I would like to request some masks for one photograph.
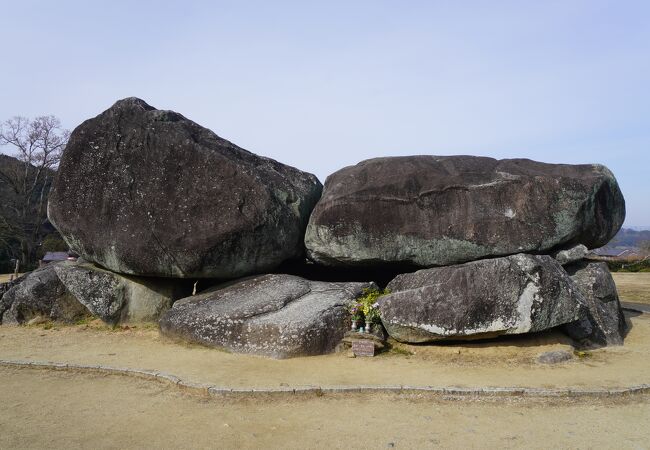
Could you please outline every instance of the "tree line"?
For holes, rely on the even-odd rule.
[[[17,260],[22,271],[33,269],[46,251],[66,250],[67,246],[47,219],[47,199],[63,150],[69,138],[70,132],[63,128],[58,118],[51,115],[30,119],[23,117],[14,117],[0,124],[0,145],[5,154],[0,156],[0,273],[12,271]]]

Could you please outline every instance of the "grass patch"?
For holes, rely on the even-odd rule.
[[[160,326],[156,323],[140,323],[142,324],[132,325],[131,328],[148,331],[153,330],[158,330]]]
[[[389,354],[402,356],[406,356],[406,357],[415,355],[414,354],[414,353],[402,347],[398,346],[391,346],[388,350],[388,351],[382,353]]]
[[[90,316],[85,316],[78,318],[74,323],[74,325],[80,326],[85,325],[90,325],[95,319],[94,317]]]
[[[589,358],[593,355],[591,353],[587,351],[583,351],[575,350],[574,353],[574,355],[580,359],[584,359]]]
[[[133,324],[124,324],[112,325],[104,323],[101,319],[90,315],[79,317],[73,322],[65,322],[53,321],[48,318],[44,318],[33,323],[26,322],[24,326],[38,328],[46,330],[55,330],[76,327],[89,330],[116,333],[132,331],[154,331],[158,330],[158,324],[145,322]]]

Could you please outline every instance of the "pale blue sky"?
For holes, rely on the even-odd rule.
[[[650,1],[469,1],[447,2],[385,1],[260,2],[52,1],[0,0],[0,120],[15,115],[56,114],[70,130],[125,96],[138,96],[158,108],[176,110],[246,149],[315,173],[322,180],[334,170],[370,157],[415,154],[472,154],[496,157],[525,157],[548,162],[607,164],[617,176],[629,205],[626,225],[650,225]]]

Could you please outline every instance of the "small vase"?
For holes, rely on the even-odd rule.
[[[371,331],[371,322],[366,322],[365,327],[365,331],[366,333],[370,333]]]
[[[351,330],[354,331],[358,330],[357,329],[357,322],[356,320],[352,320],[351,326]]]

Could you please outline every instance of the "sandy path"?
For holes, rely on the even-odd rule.
[[[12,359],[93,364],[159,370],[179,376],[188,381],[207,383],[220,386],[271,388],[282,386],[395,385],[483,387],[496,386],[602,388],[619,387],[650,383],[650,314],[631,316],[632,329],[627,337],[625,346],[594,350],[589,357],[551,366],[539,364],[535,360],[539,353],[553,349],[570,349],[562,335],[554,332],[481,343],[429,346],[401,346],[414,355],[389,354],[371,358],[348,358],[342,354],[284,360],[273,360],[260,357],[231,354],[213,349],[170,342],[160,337],[156,329],[114,331],[78,326],[45,329],[41,327],[0,327],[0,359]]]
[[[410,399],[389,396],[305,399],[301,400],[265,402],[247,400],[222,402],[195,398],[158,384],[118,377],[74,374],[26,369],[0,368],[0,395],[3,405],[0,409],[0,448],[378,448],[603,448],[630,449],[647,448],[650,443],[650,427],[641,425],[650,421],[650,399],[646,396],[621,400],[539,401],[506,399],[474,401],[457,401]]]

